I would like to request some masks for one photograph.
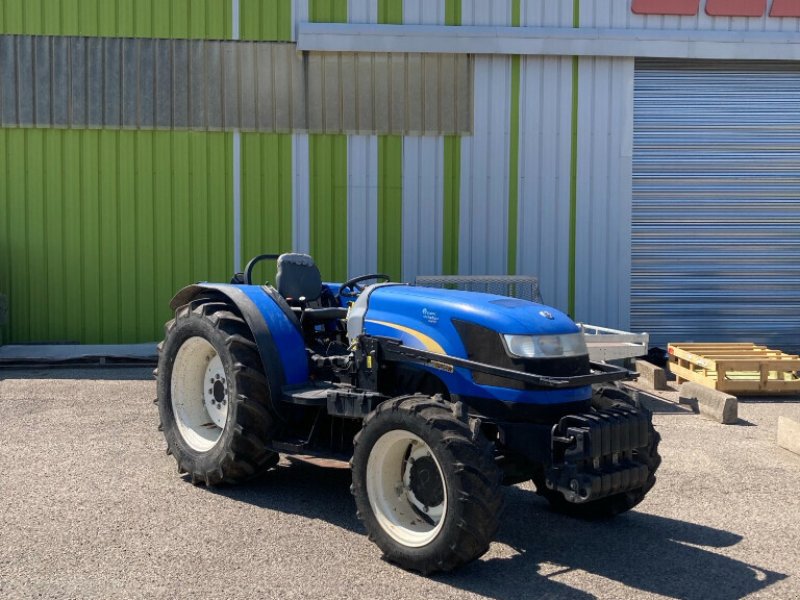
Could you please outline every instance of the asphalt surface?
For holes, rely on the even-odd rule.
[[[527,484],[507,489],[507,506],[496,541],[482,559],[456,572],[427,578],[401,570],[383,561],[355,517],[347,470],[282,460],[277,470],[245,486],[215,490],[195,487],[178,475],[174,459],[164,453],[164,442],[156,428],[155,387],[147,369],[0,371],[0,598],[498,598],[674,598],[706,600],[740,598],[800,599],[800,458],[774,445],[777,415],[800,417],[800,400],[740,403],[740,425],[723,427],[667,402],[652,402],[664,460],[656,487],[638,509],[609,522],[586,523],[555,515]]]

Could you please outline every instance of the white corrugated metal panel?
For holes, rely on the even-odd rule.
[[[580,5],[580,24],[582,27],[615,28],[626,28],[635,27],[630,23],[631,11],[631,0],[624,1],[616,0],[581,0]]]
[[[633,114],[633,93],[634,61],[630,59],[596,59],[580,59],[579,68],[578,133],[577,142],[577,179],[575,316],[578,320],[623,329],[629,327],[630,299],[631,153]]]
[[[309,188],[309,152],[308,135],[294,133],[292,137],[292,168],[293,174],[292,195],[293,209],[292,213],[293,223],[293,250],[297,252],[308,253],[310,249],[309,217],[310,213]],[[296,40],[297,28],[297,22],[308,22],[308,0],[292,0],[292,39]]]
[[[522,57],[520,69],[518,199],[517,273],[538,276],[543,299],[548,303],[566,311],[568,307],[570,130],[572,60],[567,57]],[[573,18],[573,2],[553,2],[546,0],[521,0],[521,26],[571,26]]]
[[[297,24],[301,22],[308,22],[308,0],[291,0],[292,16],[292,41],[296,41],[297,37]]]
[[[573,3],[568,1],[553,2],[552,0],[520,0],[520,17],[522,26],[539,27],[570,27],[573,23]]]
[[[292,213],[293,223],[293,249],[297,252],[306,253],[310,252],[310,202],[309,181],[310,173],[309,150],[309,136],[305,134],[292,134],[292,158],[293,180],[292,191],[293,209]]]
[[[522,60],[520,79],[520,147],[518,217],[519,228],[518,243],[518,274],[538,276],[542,295],[546,303],[566,311],[568,307],[570,192],[570,152],[572,68],[572,58],[526,57]]]
[[[442,136],[405,136],[403,141],[402,188],[402,277],[404,281],[413,281],[417,275],[438,274],[442,271],[444,199],[443,164],[444,143]],[[443,24],[445,20],[445,0],[403,0],[403,23],[408,24]]]
[[[712,17],[705,13],[705,0],[701,0],[697,16],[687,16],[636,15],[631,10],[632,0],[623,1],[617,0],[581,0],[581,27],[606,27],[689,30],[749,31],[754,32],[779,31],[787,32],[800,31],[800,18],[779,18],[769,17],[769,2],[763,16],[755,18],[735,17]]]
[[[378,136],[357,136],[348,136],[348,155],[347,159],[348,177],[347,204],[348,252],[348,273],[350,277],[368,273],[377,273],[378,241]]]
[[[474,57],[474,131],[472,136],[463,137],[461,141],[461,177],[459,251],[459,274],[505,274],[507,266],[507,239],[511,58],[506,56],[479,56]],[[462,25],[509,25],[511,21],[511,0],[490,3],[477,0],[462,0]]]
[[[402,191],[402,229],[403,281],[413,281],[417,275],[441,274],[442,267],[444,216],[443,179],[444,141],[441,136],[427,137],[405,137],[403,141]]]
[[[785,349],[799,346],[800,333],[800,66],[692,64],[675,65],[638,62],[635,87],[634,158],[633,165],[632,328],[649,332],[655,345],[675,341],[753,341]]]
[[[633,59],[581,58],[579,64],[578,107],[575,310],[577,319],[625,330],[630,326],[630,291],[631,155],[633,116],[633,87],[634,63]],[[582,0],[580,7],[580,25],[584,27],[623,28],[628,26],[630,11],[629,3],[616,0]]]
[[[374,135],[349,135],[347,141],[348,157],[347,161],[348,177],[347,201],[348,255],[348,276],[352,277],[363,274],[377,272],[378,240],[378,138]],[[348,22],[353,23],[376,23],[378,19],[378,0],[348,0]]]
[[[424,24],[431,25],[444,24],[445,20],[445,0],[403,0],[403,24]]]
[[[348,23],[378,23],[378,0],[348,0]]]

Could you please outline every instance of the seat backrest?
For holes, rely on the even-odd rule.
[[[284,298],[297,300],[303,296],[309,302],[317,300],[321,294],[322,286],[321,274],[310,255],[295,253],[281,254],[277,261],[276,286],[278,291]]]

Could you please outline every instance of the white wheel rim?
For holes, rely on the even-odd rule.
[[[207,452],[219,441],[227,421],[229,404],[229,383],[221,360],[215,349],[206,339],[196,336],[187,339],[178,350],[173,366],[171,381],[171,400],[173,412],[179,433],[188,446],[199,452]]]
[[[442,529],[447,512],[448,500],[445,482],[440,464],[428,445],[418,436],[406,430],[393,430],[382,435],[373,446],[367,464],[367,493],[372,510],[380,526],[397,542],[408,547],[421,547],[433,541]],[[435,466],[441,487],[441,501],[434,505],[425,506],[425,497],[418,486],[420,478],[430,478],[431,464]],[[431,486],[427,486],[425,493],[431,498],[438,498],[438,491],[432,492]]]

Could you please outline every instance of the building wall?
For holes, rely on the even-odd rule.
[[[228,278],[232,261],[231,193],[232,187],[232,134],[217,132],[32,129],[1,128],[0,139],[0,292],[9,296],[10,328],[4,339],[15,341],[39,341],[128,342],[157,339],[169,314],[167,303],[174,288],[194,280]],[[230,38],[231,5],[215,0],[168,2],[63,0],[54,8],[52,1],[6,0],[0,9],[0,33],[59,35],[200,38]]]
[[[0,129],[0,168],[6,170],[0,186],[0,292],[10,295],[11,326],[5,337],[18,341],[77,340],[85,342],[127,342],[159,339],[170,296],[180,287],[198,279],[225,280],[256,252],[311,251],[328,279],[378,271],[411,282],[416,275],[512,273],[538,276],[545,301],[585,321],[620,328],[629,326],[633,58],[475,56],[473,67],[474,130],[466,135],[402,135],[120,130]],[[694,18],[632,15],[629,2],[613,0],[213,0],[58,0],[7,0],[0,5],[0,34],[107,36],[293,41],[296,23],[310,20],[361,23],[711,29],[800,31],[800,19],[710,18],[701,10]],[[264,280],[271,276],[266,265],[256,276]]]

